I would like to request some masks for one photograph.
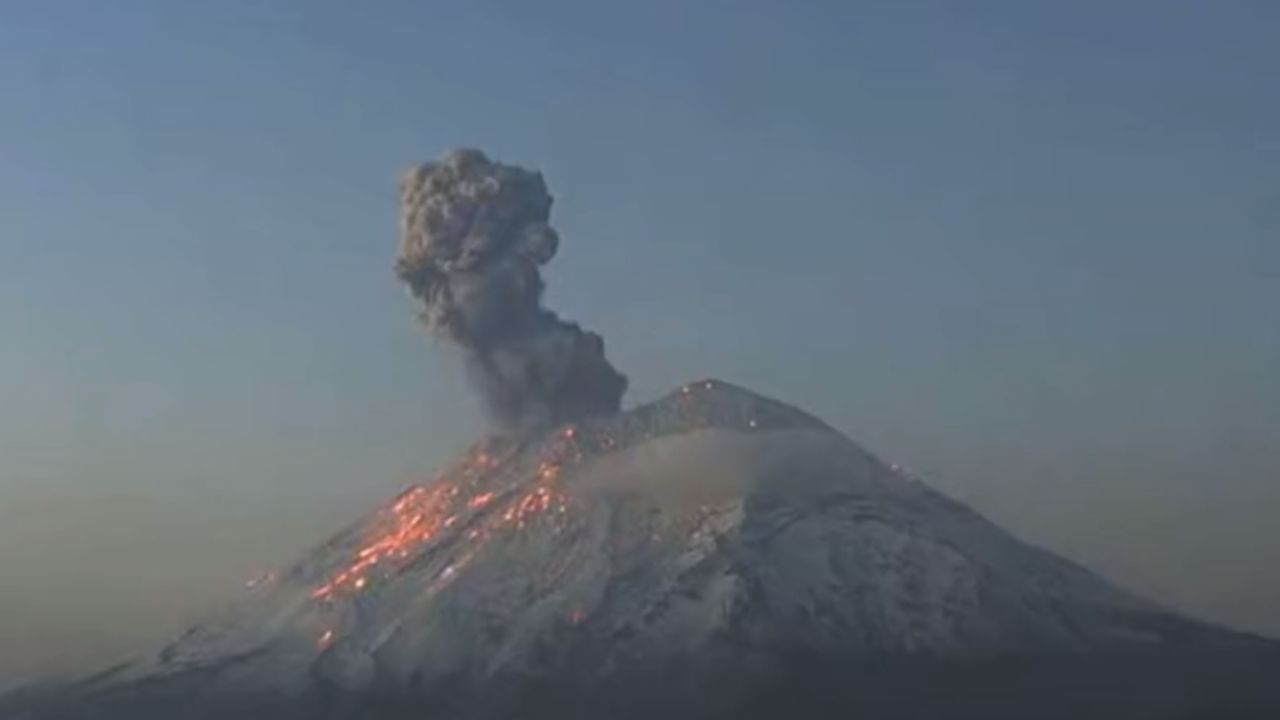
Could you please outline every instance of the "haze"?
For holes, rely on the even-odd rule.
[[[0,10],[0,682],[45,671],[86,669],[146,646],[233,596],[248,578],[286,561],[447,459],[483,431],[477,404],[450,349],[425,337],[395,276],[397,173],[452,146],[470,145],[546,174],[562,245],[547,273],[553,307],[607,337],[609,358],[632,378],[626,404],[649,400],[690,379],[717,376],[803,407],[1007,527],[1173,607],[1243,628],[1280,635],[1280,533],[1272,516],[1280,505],[1280,89],[1280,6],[1270,2],[648,3],[334,2],[82,2],[8,2]]]

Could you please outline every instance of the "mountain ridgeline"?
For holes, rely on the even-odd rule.
[[[724,382],[704,380],[630,411],[590,418],[526,437],[483,441],[429,482],[411,488],[287,568],[259,579],[237,605],[140,661],[76,682],[48,683],[0,698],[0,717],[61,718],[849,717],[858,712],[885,717],[1277,717],[1280,654],[1271,642],[1183,617],[1113,585],[1075,564],[1013,537],[970,509],[884,463],[814,417]]]

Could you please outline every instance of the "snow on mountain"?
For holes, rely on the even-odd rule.
[[[483,441],[431,482],[410,489],[287,568],[252,582],[243,601],[161,649],[156,655],[65,691],[79,698],[180,698],[197,688],[200,697],[353,698],[376,694],[431,698],[481,697],[500,679],[571,679],[586,687],[664,666],[747,675],[780,666],[786,657],[899,658],[984,658],[1030,653],[1082,653],[1249,645],[1250,639],[1181,617],[1115,587],[1073,563],[1017,540],[968,508],[889,467],[814,417],[720,381],[691,384],[648,406],[568,425],[529,439]]]

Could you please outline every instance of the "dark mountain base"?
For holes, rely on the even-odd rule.
[[[1080,719],[1138,718],[1158,720],[1280,718],[1280,650],[1135,653],[1105,655],[1003,657],[982,661],[904,659],[871,663],[864,660],[793,656],[774,660],[754,673],[735,663],[731,671],[671,667],[581,688],[571,681],[503,677],[483,687],[443,686],[396,692],[375,692],[352,696],[321,688],[304,698],[210,697],[202,693],[200,677],[192,677],[147,688],[131,687],[126,695],[66,692],[57,698],[12,698],[8,707],[0,706],[0,717],[35,720],[225,720],[251,718],[290,720],[391,720],[431,718],[517,718],[524,720],[580,718],[719,718],[739,720],[809,718]]]

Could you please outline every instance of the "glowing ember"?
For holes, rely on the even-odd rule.
[[[472,498],[468,503],[468,507],[474,510],[483,508],[491,502],[495,497],[495,493],[491,492],[486,492]]]

